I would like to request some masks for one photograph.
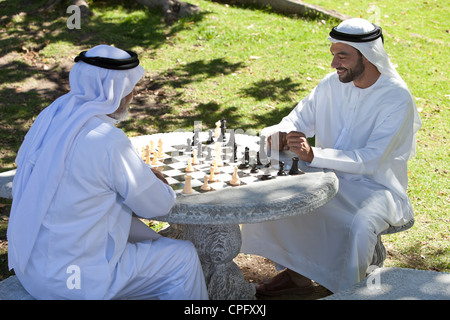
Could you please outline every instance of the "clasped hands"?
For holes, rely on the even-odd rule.
[[[271,149],[272,147],[272,143],[274,144],[273,148],[281,151],[285,150],[290,150],[298,156],[300,160],[308,162],[312,162],[314,156],[313,151],[304,133],[295,131],[288,132],[290,133],[283,132],[279,132],[275,133],[268,137],[268,148]]]

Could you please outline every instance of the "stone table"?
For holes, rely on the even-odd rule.
[[[307,213],[325,204],[336,194],[338,187],[338,181],[336,175],[332,172],[303,168],[305,174],[288,176],[241,186],[234,188],[227,188],[211,192],[188,195],[178,194],[176,203],[168,215],[153,219],[183,226],[182,238],[191,241],[197,250],[203,269],[210,299],[255,299],[255,287],[246,281],[241,271],[233,261],[240,251],[241,245],[241,234],[239,224],[254,223],[284,218]],[[259,142],[259,137],[242,135],[236,135],[236,140],[243,146]],[[280,155],[280,160],[284,160],[291,159],[293,153],[284,153]],[[177,141],[186,141],[186,136],[176,132],[175,136]],[[161,137],[168,142],[173,136],[166,134],[162,136],[155,135],[153,139]],[[143,140],[148,141],[149,136],[144,136]],[[137,140],[133,141],[138,145]]]

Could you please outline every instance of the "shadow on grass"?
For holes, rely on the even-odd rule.
[[[0,90],[0,164],[2,171],[9,169],[13,162],[17,151],[34,118],[55,99],[69,90],[68,75],[73,63],[71,56],[78,53],[80,48],[88,48],[101,43],[107,43],[123,48],[136,48],[145,52],[158,49],[172,36],[183,30],[187,24],[185,20],[168,27],[163,21],[163,16],[158,10],[152,11],[133,2],[121,0],[93,2],[89,8],[95,13],[87,20],[82,20],[82,28],[78,30],[67,30],[66,21],[68,16],[65,3],[44,14],[36,14],[38,8],[44,5],[47,1],[15,1],[7,0],[0,3],[0,9],[5,13],[0,19],[5,28],[4,35],[0,41],[0,81],[3,85]],[[139,96],[135,100],[131,114],[131,120],[123,122],[120,126],[132,135],[171,131],[175,129],[192,127],[195,121],[201,120],[205,128],[213,128],[217,119],[226,118],[229,124],[244,130],[253,129],[277,122],[290,111],[291,107],[277,108],[254,112],[251,124],[245,124],[238,111],[239,101],[232,104],[222,101],[196,101],[184,94],[185,87],[190,84],[216,77],[229,75],[246,67],[243,62],[231,63],[225,57],[206,60],[199,60],[184,64],[177,65],[149,78],[145,77],[138,85]],[[290,102],[290,94],[301,90],[300,85],[289,78],[278,80],[266,80],[248,84],[236,93],[236,101],[242,95],[251,97],[258,101],[270,99],[282,102]],[[49,43],[72,43],[74,52],[57,53],[65,58],[49,58],[50,62],[47,66],[42,63],[43,57],[40,53]],[[202,20],[209,12],[203,12],[188,19],[195,22]]]
[[[94,12],[101,12],[82,21],[81,29],[68,30],[66,23],[69,14],[66,13],[67,5],[64,1],[50,12],[38,13],[39,10],[48,0],[34,1],[25,0],[19,1],[6,0],[0,3],[2,31],[0,39],[0,166],[0,171],[10,169],[18,149],[34,118],[55,99],[68,91],[68,74],[73,62],[71,56],[79,52],[80,48],[88,48],[103,43],[111,44],[123,48],[139,47],[143,50],[155,50],[165,43],[168,35],[174,35],[183,29],[184,22],[169,27],[164,23],[162,14],[157,10],[150,10],[133,2],[116,0],[110,1],[93,2],[89,8]],[[42,61],[46,59],[39,53],[50,43],[68,43],[73,45],[74,52],[64,52],[65,59],[56,59],[56,62],[50,61],[45,65]],[[201,20],[206,13],[200,13],[190,18],[193,22]],[[119,7],[122,14],[116,13]]]

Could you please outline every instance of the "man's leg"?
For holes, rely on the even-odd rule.
[[[111,287],[111,298],[116,299],[138,299],[193,300],[208,299],[207,291],[201,265],[195,248],[190,242],[182,240],[178,240],[163,237],[154,241],[146,241],[127,245],[127,250],[123,255],[117,267],[114,281]]]

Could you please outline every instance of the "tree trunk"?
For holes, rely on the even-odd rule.
[[[219,0],[219,2],[229,3],[246,4],[257,4],[263,6],[269,6],[275,11],[288,14],[296,14],[300,16],[306,16],[315,19],[333,19],[342,21],[351,18],[334,10],[328,10],[318,6],[305,3],[301,0]]]
[[[176,0],[137,0],[135,1],[149,8],[160,8],[164,15],[166,23],[170,25],[174,23],[180,17],[184,17],[199,13],[199,7],[194,5]]]
[[[83,18],[90,16],[92,14],[89,9],[89,7],[85,0],[71,0],[69,5],[75,5],[79,7],[80,9],[82,19]],[[53,7],[60,3],[63,0],[48,0],[46,4],[41,8],[37,11],[40,12],[46,12],[50,11]]]

